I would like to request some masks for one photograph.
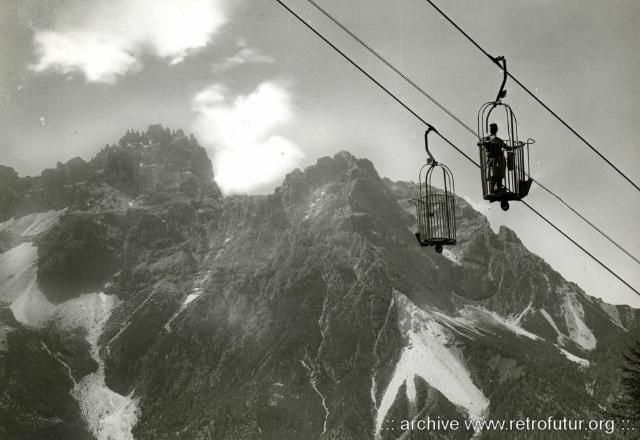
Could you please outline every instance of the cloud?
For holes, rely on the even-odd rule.
[[[193,98],[193,108],[197,115],[193,125],[193,129],[200,141],[208,150],[213,160],[215,179],[224,193],[247,193],[260,188],[280,182],[284,175],[300,164],[304,154],[296,144],[276,132],[277,128],[293,118],[290,93],[283,85],[268,81],[262,83],[250,94],[229,99],[226,89],[219,85],[213,85],[201,91]]]
[[[276,62],[272,57],[255,48],[250,47],[242,40],[238,42],[240,50],[235,54],[224,59],[219,62],[212,64],[212,73],[221,73],[242,65],[249,64],[272,64]]]
[[[150,54],[166,60],[172,64],[179,63],[193,52],[206,46],[227,19],[222,0],[112,0],[108,1],[84,0],[73,2],[56,16],[51,29],[37,31],[34,38],[37,61],[31,68],[36,72],[52,71],[66,74],[80,72],[90,81],[108,83],[113,83],[122,75],[139,71],[142,67],[141,58],[143,54]]]

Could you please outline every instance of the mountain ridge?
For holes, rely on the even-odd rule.
[[[524,247],[513,231],[503,227],[495,234],[486,219],[461,198],[455,198],[460,243],[439,255],[419,247],[411,230],[415,220],[406,201],[417,192],[415,184],[381,178],[371,162],[342,151],[302,170],[293,170],[271,195],[223,197],[212,179],[211,163],[195,170],[192,166],[204,150],[183,134],[154,126],[145,135],[129,131],[117,146],[104,150],[85,174],[69,171],[81,167],[77,160],[54,175],[65,175],[54,200],[71,201],[68,206],[19,202],[21,196],[33,201],[41,183],[8,188],[9,198],[18,193],[17,218],[0,224],[0,272],[5,256],[20,254],[29,270],[6,267],[8,279],[0,277],[0,299],[44,338],[60,339],[59,380],[71,387],[80,409],[108,394],[121,406],[104,408],[104,415],[84,411],[68,417],[71,426],[83,422],[94,437],[102,440],[111,431],[128,438],[315,438],[330,439],[397,438],[392,428],[398,420],[428,413],[450,417],[475,419],[552,414],[599,418],[620,384],[610,373],[626,340],[638,334],[640,312],[629,307],[608,305],[589,296]],[[81,319],[73,332],[55,316],[85,316],[75,308],[86,301],[102,320]],[[80,376],[71,385],[61,360]],[[473,433],[447,432],[441,438],[467,438]],[[37,235],[22,235],[37,221],[42,226]],[[35,304],[46,314],[36,320]],[[29,352],[10,355],[28,358]]]

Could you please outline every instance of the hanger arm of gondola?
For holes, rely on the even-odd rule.
[[[499,56],[493,59],[501,68],[503,72],[503,79],[498,93],[496,98],[496,102],[498,102],[506,96],[507,92],[505,88],[506,83],[508,75],[507,67],[506,62],[506,58],[503,56]]]
[[[428,127],[424,134],[425,148],[426,152],[429,157],[427,161],[428,164],[434,166],[438,164],[438,162],[434,157],[430,151],[429,146],[428,136],[431,131],[433,131],[437,133],[437,130],[432,126],[428,124],[427,125]]]

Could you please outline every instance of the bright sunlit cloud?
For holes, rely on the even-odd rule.
[[[150,54],[166,60],[171,64],[179,63],[193,52],[206,46],[214,35],[227,20],[221,0],[113,0],[109,1],[95,1],[73,2],[57,16],[51,29],[37,31],[34,37],[37,61],[31,68],[36,72],[52,71],[66,74],[80,72],[89,82],[114,83],[120,76],[139,71],[142,67],[141,58],[143,54]]]
[[[201,91],[193,98],[193,108],[197,115],[193,125],[193,129],[202,145],[206,147],[212,159],[216,181],[225,194],[248,193],[255,189],[279,183],[285,174],[299,165],[305,155],[296,144],[277,133],[277,128],[292,119],[291,97],[287,89],[282,85],[272,82],[262,82],[251,94],[240,96],[230,99],[226,90],[221,85],[213,85]]]

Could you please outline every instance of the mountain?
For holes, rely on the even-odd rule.
[[[411,230],[416,223],[407,200],[417,194],[416,184],[380,178],[371,162],[342,152],[289,174],[272,195],[223,197],[213,181],[211,162],[193,137],[155,125],[143,133],[129,131],[117,145],[107,146],[89,163],[77,158],[35,177],[20,178],[9,168],[0,168],[0,302],[0,434],[6,439],[322,439],[345,440],[408,438],[401,421],[439,417],[443,420],[558,419],[607,420],[605,412],[619,391],[620,352],[640,333],[640,312],[629,307],[609,305],[587,294],[525,248],[513,231],[503,227],[495,234],[486,219],[461,198],[456,199],[459,243],[440,254],[419,247]],[[513,431],[413,430],[411,438],[513,438]],[[586,431],[520,431],[521,438],[584,438]],[[592,438],[624,438],[620,428],[611,434],[602,429],[586,433]]]

